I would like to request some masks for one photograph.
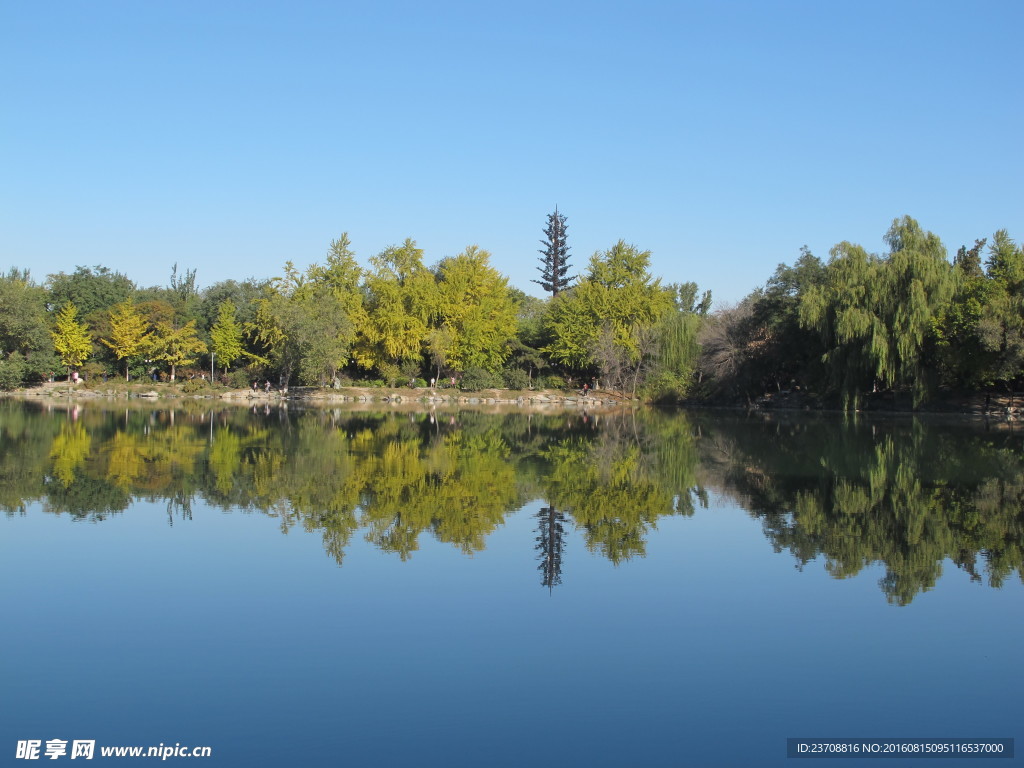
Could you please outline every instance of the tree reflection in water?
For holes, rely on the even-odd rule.
[[[535,548],[538,553],[539,564],[538,569],[541,574],[541,584],[551,590],[562,583],[562,553],[565,546],[566,532],[565,528],[566,518],[563,512],[557,510],[552,506],[541,507],[537,513],[538,529],[537,543]]]
[[[340,564],[356,532],[381,550],[409,559],[425,534],[469,554],[483,550],[490,535],[515,511],[537,503],[535,541],[541,584],[551,590],[561,584],[569,524],[578,530],[587,549],[617,563],[646,555],[646,542],[663,516],[692,514],[708,504],[709,492],[733,500],[760,522],[775,551],[789,551],[801,568],[820,555],[834,578],[847,578],[876,563],[885,567],[880,586],[889,601],[903,606],[935,584],[947,559],[975,580],[996,587],[1022,570],[1024,527],[1024,454],[1020,431],[983,425],[943,424],[916,419],[850,420],[621,411],[609,414],[358,413],[332,410],[202,408],[201,403],[170,409],[112,407],[101,403],[62,408],[2,401],[0,409],[0,506],[8,515],[25,514],[28,505],[94,522],[128,510],[134,500],[165,501],[170,521],[190,518],[195,498],[220,509],[238,509],[277,517],[283,532],[297,526],[321,535],[326,552]]]

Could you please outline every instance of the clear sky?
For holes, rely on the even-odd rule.
[[[53,272],[102,263],[143,285],[166,284],[173,264],[197,269],[197,283],[279,275],[286,259],[301,267],[323,259],[330,240],[347,230],[360,261],[410,236],[424,248],[428,265],[478,243],[515,285],[539,296],[537,257],[546,216],[557,205],[567,216],[574,269],[621,238],[653,253],[652,270],[666,281],[697,281],[721,302],[736,302],[807,245],[820,257],[843,239],[879,252],[892,219],[908,213],[941,237],[950,252],[1001,227],[1024,239],[1024,65],[1021,55],[1024,1],[766,2],[413,2],[47,1],[0,0],[0,268],[27,267],[38,281]]]

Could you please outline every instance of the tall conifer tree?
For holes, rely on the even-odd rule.
[[[548,215],[548,222],[544,231],[546,238],[540,241],[545,247],[539,251],[543,256],[539,259],[542,265],[539,269],[542,275],[542,279],[531,281],[539,284],[554,297],[561,291],[568,287],[575,276],[566,277],[569,268],[568,259],[569,250],[566,237],[566,216],[559,213],[556,205],[555,211]]]

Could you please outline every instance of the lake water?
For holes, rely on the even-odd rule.
[[[443,412],[362,413],[286,408],[127,408],[112,402],[49,406],[0,400],[0,602],[5,626],[0,676],[0,764],[15,764],[18,741],[89,740],[100,746],[211,746],[210,766],[787,766],[787,738],[1015,738],[1021,750],[1024,666],[1024,429],[998,424],[718,413],[502,414]],[[974,758],[943,761],[944,765],[1010,765],[1022,760]],[[935,760],[905,759],[882,763],[924,766]]]

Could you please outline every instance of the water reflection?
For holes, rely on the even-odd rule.
[[[841,423],[820,419],[715,422],[716,437],[706,445],[704,467],[713,483],[735,495],[742,506],[762,521],[764,532],[777,551],[790,551],[800,567],[823,554],[829,571],[836,578],[852,577],[874,562],[884,564],[886,572],[879,585],[891,602],[905,606],[918,594],[934,586],[947,559],[975,580],[997,588],[1010,576],[1021,573],[1024,532],[1024,457],[1021,432],[1006,424],[945,424],[907,418],[895,421],[860,420]]]
[[[566,515],[552,506],[545,506],[538,511],[536,516],[538,523],[536,542],[539,563],[538,568],[541,574],[541,585],[551,590],[562,583],[562,553],[565,546],[566,534]]]
[[[326,552],[340,564],[355,534],[404,560],[415,553],[426,535],[469,554],[485,549],[487,537],[505,522],[505,516],[536,502],[535,556],[542,586],[552,590],[563,581],[563,554],[570,525],[579,531],[587,548],[617,564],[646,554],[647,541],[663,516],[692,515],[713,496],[730,498],[760,521],[767,539],[777,552],[790,552],[799,568],[820,556],[836,579],[854,576],[875,563],[885,567],[879,587],[891,602],[904,605],[935,584],[947,559],[976,581],[995,587],[1022,571],[1024,531],[1024,456],[1020,432],[909,420],[844,422],[825,418],[766,419],[648,412],[608,414],[354,413],[335,410],[176,408],[113,408],[100,404],[62,409],[5,401],[0,406],[0,507],[8,514],[24,514],[28,503],[39,503],[44,510],[94,522],[127,510],[135,499],[166,502],[169,523],[190,518],[194,499],[222,509],[240,509],[276,517],[285,532],[296,526],[321,535]]]

